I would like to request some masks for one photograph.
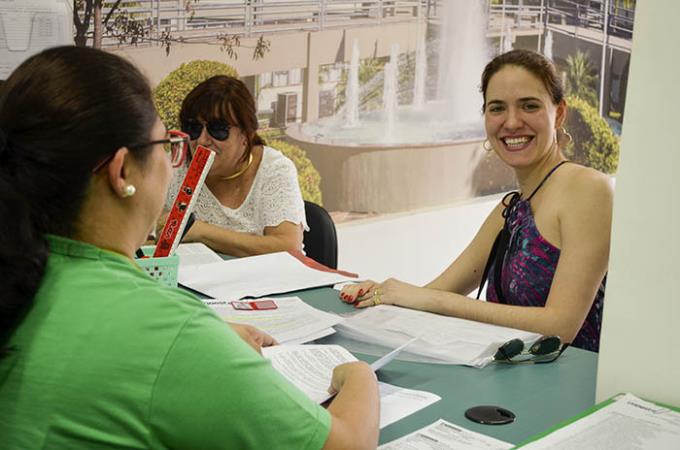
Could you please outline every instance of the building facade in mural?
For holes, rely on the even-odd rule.
[[[101,18],[126,17],[143,29],[133,43],[103,29],[101,47],[122,54],[141,66],[155,85],[183,63],[198,59],[226,62],[235,68],[256,97],[262,126],[274,128],[270,133],[304,149],[321,176],[321,188],[327,209],[388,212],[429,207],[512,188],[512,176],[482,150],[481,97],[477,91],[481,67],[494,55],[512,48],[529,48],[550,56],[569,81],[569,93],[587,102],[617,135],[625,113],[625,95],[633,29],[635,1],[595,0],[366,1],[362,2],[255,0],[241,1],[139,0],[102,2]],[[256,57],[254,52],[263,41],[269,45]],[[88,32],[94,38],[92,24]]]

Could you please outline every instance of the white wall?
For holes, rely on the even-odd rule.
[[[680,2],[674,0],[637,1],[633,46],[620,160],[615,198],[612,243],[597,382],[597,400],[601,401],[619,392],[631,392],[648,399],[680,405],[680,352],[677,345],[680,319],[680,221],[679,207],[680,197],[680,65],[677,57],[680,47],[680,35],[677,30],[680,13]]]
[[[357,272],[363,277],[379,281],[392,277],[421,286],[430,281],[438,275],[459,255],[472,239],[486,217],[501,199],[502,194],[480,198],[450,206],[401,214],[387,215],[379,218],[343,223],[337,226],[338,240],[338,267],[350,271]]]

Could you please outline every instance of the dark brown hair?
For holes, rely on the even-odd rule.
[[[265,141],[257,134],[258,123],[256,106],[253,97],[241,80],[227,75],[219,75],[210,78],[197,85],[183,100],[179,116],[180,122],[199,119],[207,121],[214,120],[225,120],[236,127],[240,128],[246,139],[246,150],[242,158],[244,162],[249,156],[254,146],[259,145],[265,145]]]
[[[484,100],[482,107],[483,112],[486,104],[486,93],[491,77],[507,65],[512,65],[520,67],[528,71],[541,80],[555,105],[559,104],[564,99],[564,91],[562,78],[558,73],[553,63],[544,56],[533,51],[522,49],[515,49],[500,55],[496,57],[487,64],[482,74],[481,85],[480,91],[482,92]]]
[[[69,46],[49,49],[30,57],[11,74],[0,90],[0,275],[0,356],[13,332],[29,310],[44,273],[49,251],[44,235],[48,233],[69,237],[73,234],[76,221],[91,181],[93,167],[119,148],[126,145],[139,161],[145,162],[151,148],[131,147],[148,141],[157,118],[148,82],[133,65],[118,56],[95,49]]]

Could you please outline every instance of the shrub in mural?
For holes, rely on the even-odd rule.
[[[609,174],[614,173],[618,167],[619,149],[619,142],[606,120],[599,116],[598,111],[585,100],[575,96],[568,96],[567,101],[569,109],[565,127],[573,138],[573,142],[565,150],[565,156],[574,161]]]
[[[279,140],[271,140],[267,139],[267,144],[272,147],[280,151],[294,163],[297,169],[298,175],[298,179],[303,199],[317,204],[322,206],[322,196],[320,188],[320,177],[319,173],[301,148],[292,144]]]
[[[229,65],[217,61],[201,60],[195,60],[181,65],[165,77],[154,90],[154,95],[157,109],[161,119],[168,129],[178,129],[180,125],[178,116],[182,101],[187,94],[199,83],[213,76],[220,75],[226,75],[238,77],[238,74],[234,68]]]

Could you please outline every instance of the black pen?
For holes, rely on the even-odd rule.
[[[182,241],[188,231],[191,227],[195,221],[195,216],[193,212],[188,216],[187,222],[183,230],[181,235],[180,242]]]

